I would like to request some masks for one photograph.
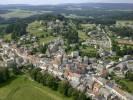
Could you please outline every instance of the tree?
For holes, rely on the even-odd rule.
[[[6,33],[11,33],[11,37],[13,40],[17,40],[17,38],[25,34],[27,34],[26,30],[27,24],[21,21],[19,22],[18,22],[11,24],[8,25],[5,30]]]
[[[17,33],[15,31],[11,34],[11,38],[14,40],[17,40],[18,38]]]
[[[43,77],[41,72],[39,72],[41,71],[37,72],[36,77],[36,81],[40,83],[41,83],[42,77]]]
[[[80,92],[79,95],[78,99],[81,100],[87,100],[88,99],[85,94],[84,92]]]
[[[30,72],[31,77],[35,80],[37,79],[37,73],[41,71],[41,69],[39,68],[34,68],[36,69],[32,69]]]
[[[46,44],[44,45],[40,45],[39,48],[39,52],[43,53],[44,54],[45,54],[47,49],[47,45]]]
[[[10,24],[6,27],[5,32],[8,33],[12,33],[14,29],[14,24]]]
[[[51,75],[48,75],[47,80],[47,84],[51,89],[56,90],[58,89],[58,82],[56,78]]]
[[[68,93],[67,93],[69,97],[71,97],[73,93],[74,90],[71,86],[68,90]]]
[[[58,87],[59,92],[66,96],[68,96],[68,90],[70,86],[70,85],[68,81],[61,81],[59,84],[59,89]]]
[[[132,71],[128,71],[125,75],[125,78],[131,80],[129,81],[133,81],[133,72]]]
[[[2,83],[8,80],[10,76],[9,73],[8,68],[4,67],[0,67],[0,83]]]
[[[46,72],[43,74],[42,83],[45,87],[47,84],[47,78],[49,74]]]
[[[75,100],[79,100],[79,91],[78,91],[75,89],[72,94],[73,99]]]

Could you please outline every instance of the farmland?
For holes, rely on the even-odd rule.
[[[13,18],[24,18],[29,17],[33,15],[41,14],[46,13],[50,13],[50,11],[42,11],[40,12],[27,10],[15,9],[11,9],[10,12],[4,14],[0,14],[0,16],[6,19]]]

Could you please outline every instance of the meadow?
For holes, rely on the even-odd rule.
[[[52,90],[46,87],[45,87],[38,83],[32,80],[26,75],[20,75],[22,76],[17,76],[7,82],[3,84],[0,84],[0,100],[70,100],[70,98],[67,98],[60,94],[59,92],[55,91]]]

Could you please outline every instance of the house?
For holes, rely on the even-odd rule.
[[[123,60],[133,60],[133,57],[130,55],[125,55],[123,58]]]
[[[7,66],[11,67],[15,67],[13,66],[11,66],[15,64],[15,62],[13,58],[9,58],[11,59],[7,59],[6,62],[6,66],[9,67]]]
[[[22,57],[18,57],[16,58],[16,62],[18,65],[22,65],[24,61]]]
[[[79,56],[79,51],[73,51],[71,54],[72,57],[74,58]]]
[[[128,99],[127,98],[125,94],[124,91],[123,91],[117,87],[114,86],[111,91],[112,92],[117,95],[120,99],[121,100],[126,100],[130,100]]]
[[[98,99],[101,100],[107,100],[111,99],[110,96],[112,94],[110,90],[104,87],[101,87],[99,90],[99,94],[98,98],[101,98],[102,95],[102,99]]]
[[[78,56],[77,61],[78,59],[78,62],[82,63],[83,59],[81,56]]]
[[[116,62],[112,61],[110,63],[106,65],[107,70],[108,69],[112,67],[115,63]]]
[[[88,63],[92,64],[97,62],[96,58],[89,58],[88,61]]]
[[[117,76],[122,77],[126,77],[124,76],[125,74],[128,70],[127,64],[125,63],[121,63],[117,65],[113,68],[113,70]]]
[[[82,80],[81,79],[81,83],[82,81],[87,83],[86,84],[87,89],[92,90],[93,89],[93,85],[94,81],[93,82],[92,76],[89,75],[87,76]]]
[[[94,95],[97,96],[99,95],[99,91],[101,87],[101,84],[95,81],[93,84],[92,90]]]
[[[127,60],[127,64],[128,70],[129,70],[133,71],[133,60],[129,60],[128,62]]]
[[[86,56],[84,56],[83,61],[84,64],[88,64],[89,62],[89,58]]]

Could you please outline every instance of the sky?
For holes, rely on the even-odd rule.
[[[92,2],[93,3],[94,1],[94,3],[98,2],[99,3],[104,3],[102,2],[107,3],[133,3],[133,0],[0,0],[0,4],[27,4],[40,5],[55,4],[70,3],[84,3],[89,2],[87,3]]]

